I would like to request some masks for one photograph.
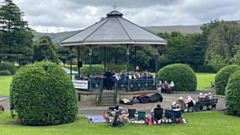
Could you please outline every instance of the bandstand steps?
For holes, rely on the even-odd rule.
[[[103,106],[110,106],[114,105],[114,93],[112,92],[103,92],[101,96],[101,103],[98,105]]]

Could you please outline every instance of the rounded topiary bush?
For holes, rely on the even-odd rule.
[[[225,89],[230,75],[238,70],[240,70],[240,66],[236,65],[230,65],[228,66],[227,66],[223,68],[219,71],[215,77],[215,84],[216,94],[221,95],[225,95]]]
[[[8,70],[1,70],[0,73],[0,75],[6,76],[10,76],[11,74],[12,73]]]
[[[9,62],[2,62],[4,63],[0,63],[0,70],[6,70],[10,71],[13,76],[16,72],[17,70],[17,69],[15,65],[13,63]]]
[[[69,77],[61,67],[53,63],[44,61],[37,63],[28,65],[19,69],[17,73],[13,77],[10,90],[10,102],[11,110],[15,109],[19,120],[22,124],[27,125],[55,125],[69,123],[75,121],[78,109],[77,105],[77,101],[74,87],[72,82]]]
[[[231,74],[231,76],[229,78],[226,89],[226,94],[225,98],[226,104],[227,113],[231,115],[235,115],[240,116],[240,99],[239,101],[240,93],[240,71],[236,71],[235,73]]]
[[[193,70],[188,65],[184,64],[172,64],[164,67],[158,71],[158,80],[165,81],[169,81],[167,82],[174,81],[175,86],[176,90],[181,91],[195,91],[197,86],[197,81],[196,76]]]

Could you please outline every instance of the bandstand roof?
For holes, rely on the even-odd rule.
[[[124,15],[115,9],[107,14],[107,17],[99,22],[96,23],[79,32],[72,36],[66,39],[61,42],[61,46],[72,46],[91,45],[121,45],[125,44],[140,45],[166,45],[166,41],[160,37],[154,34],[122,17]]]

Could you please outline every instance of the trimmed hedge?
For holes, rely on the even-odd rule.
[[[56,125],[68,123],[75,121],[77,114],[78,109],[76,95],[74,87],[72,82],[69,77],[60,66],[50,62],[43,61],[38,63],[31,64],[21,68],[18,71],[13,77],[10,90],[10,106],[11,110],[15,109],[19,120],[22,124],[27,125],[38,125],[42,126],[49,125]]]
[[[120,72],[124,70],[126,70],[126,65],[116,65],[108,64],[107,67],[110,71]],[[104,73],[104,65],[94,64],[92,66],[92,72],[93,76],[95,74]],[[80,72],[85,74],[89,74],[89,65],[82,65],[84,66],[80,68]],[[78,71],[78,69],[77,65],[72,65],[72,69],[76,71]],[[70,65],[63,65],[63,67],[70,68]]]
[[[208,73],[216,73],[226,66],[228,65],[222,65],[210,64],[212,65],[207,65],[199,66],[197,70],[196,69],[197,72]]]
[[[7,76],[8,76],[12,75],[10,71],[8,70],[1,70],[0,73],[0,75]]]
[[[225,89],[227,85],[228,80],[231,74],[237,71],[238,70],[240,70],[240,66],[236,65],[231,65],[227,66],[223,68],[219,71],[215,77],[215,84],[216,94],[221,95],[225,95]]]
[[[226,89],[226,94],[225,98],[226,104],[227,113],[231,115],[240,116],[240,99],[239,101],[240,93],[240,70],[235,72],[229,77],[229,78]]]
[[[172,64],[164,67],[158,71],[158,80],[165,81],[169,81],[167,82],[174,81],[175,87],[177,90],[178,91],[195,91],[197,86],[197,81],[196,76],[193,70],[188,65],[184,64]]]
[[[4,63],[0,63],[0,72],[2,70],[6,70],[10,71],[13,76],[16,72],[17,70],[17,69],[15,65],[13,63],[9,62],[2,62]]]

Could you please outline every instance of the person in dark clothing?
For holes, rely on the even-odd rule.
[[[112,79],[110,78],[114,75],[110,72],[108,70],[104,75],[106,79],[106,83],[107,87],[106,85],[107,90],[112,90]]]

